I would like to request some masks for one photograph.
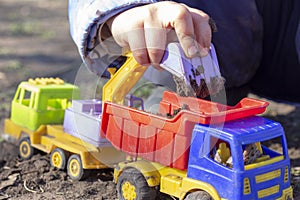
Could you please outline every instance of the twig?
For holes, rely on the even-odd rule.
[[[39,188],[42,194],[43,192],[44,194],[44,190],[40,185]]]
[[[24,184],[24,188],[28,191],[33,193],[37,193],[37,191],[29,189],[26,184],[26,180],[25,179],[23,186]]]
[[[35,193],[39,192],[28,188],[26,184],[27,183],[25,179],[24,181],[24,185],[23,183],[25,189],[30,192]],[[38,187],[41,193],[44,193],[44,189],[40,186],[34,182]]]
[[[12,169],[10,167],[6,166],[3,167],[4,170],[7,170]]]
[[[38,170],[35,170],[31,171],[23,172],[22,175],[24,175],[32,173],[39,172]]]
[[[40,159],[41,158],[36,158],[38,159],[32,159],[19,162],[18,159],[16,164],[17,168],[19,165],[27,164],[25,163],[33,162]]]

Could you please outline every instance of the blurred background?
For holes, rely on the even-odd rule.
[[[26,80],[30,77],[60,77],[69,82],[73,82],[77,70],[82,62],[78,53],[77,48],[70,37],[67,10],[67,1],[55,0],[40,1],[36,0],[24,0],[20,1],[14,0],[0,0],[0,91],[0,119],[7,116],[10,101],[14,92],[16,86],[21,80]]]

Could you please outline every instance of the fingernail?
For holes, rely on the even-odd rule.
[[[200,55],[200,57],[204,57],[208,55],[208,49],[204,48],[202,48],[199,53]]]
[[[195,56],[198,52],[198,48],[197,50],[196,46],[192,46],[188,48],[188,56],[193,57],[191,56]]]

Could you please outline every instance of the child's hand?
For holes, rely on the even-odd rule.
[[[107,22],[111,30],[113,37],[120,46],[131,50],[137,62],[143,65],[147,65],[152,64],[158,66],[163,56],[166,45],[168,42],[179,40],[180,43],[187,57],[193,57],[196,55],[204,56],[208,54],[211,40],[211,28],[209,24],[209,16],[202,11],[174,2],[166,1],[133,8],[122,13],[111,19]]]

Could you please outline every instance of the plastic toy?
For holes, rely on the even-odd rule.
[[[283,129],[279,123],[255,115],[264,112],[268,104],[265,102],[248,98],[243,99],[240,103],[232,107],[191,97],[181,97],[172,92],[165,92],[160,104],[158,113],[154,114],[115,103],[113,99],[103,102],[101,132],[115,147],[131,156],[127,161],[119,163],[114,172],[114,179],[117,184],[118,197],[122,200],[134,200],[155,199],[158,191],[179,199],[191,200],[226,199],[235,200],[258,199],[293,199],[292,189],[290,185],[290,163],[287,150],[287,145]],[[282,152],[278,153],[263,144],[276,138],[282,144]],[[180,76],[186,77],[188,69],[184,68],[186,59],[181,51],[176,51],[177,45],[175,51],[181,53],[177,62],[182,64],[178,71]],[[111,74],[113,80],[118,80],[118,76],[127,76],[119,71]],[[198,66],[191,66],[194,70]]]
[[[28,159],[32,154],[34,148],[39,149],[51,154],[51,165],[62,169],[67,165],[69,177],[77,180],[82,178],[84,169],[101,168],[112,166],[98,161],[108,156],[114,165],[114,179],[117,185],[118,197],[122,200],[138,200],[155,199],[158,191],[179,199],[192,200],[226,199],[235,200],[257,199],[284,200],[293,199],[293,193],[290,183],[290,163],[287,151],[287,145],[283,129],[280,124],[256,115],[264,112],[268,104],[266,102],[248,98],[243,99],[237,106],[228,106],[191,97],[182,97],[172,92],[165,92],[160,104],[158,113],[149,113],[132,107],[134,100],[142,102],[139,98],[130,97],[129,105],[124,105],[126,95],[144,73],[146,68],[137,64],[131,55],[119,70],[113,68],[109,69],[110,79],[103,89],[103,101],[85,100],[74,100],[72,106],[65,110],[64,125],[41,124],[36,130],[26,126],[28,122],[14,120],[14,117],[5,121],[5,132],[14,137],[20,139],[20,156]],[[198,66],[191,65],[186,69],[185,58],[181,51],[177,51],[180,55],[178,61],[182,64],[176,72],[179,77],[185,77],[185,81],[192,83],[188,70],[195,70]],[[16,103],[28,102],[25,106],[29,107],[37,104],[44,94],[38,93],[25,97],[18,98],[18,91],[15,98]],[[265,143],[276,138],[282,144],[282,152],[276,152],[267,147]],[[39,87],[54,87],[54,86],[25,82],[33,92]],[[128,155],[125,162],[124,158],[122,152]],[[58,98],[70,99],[69,95]],[[164,65],[168,66],[168,58]],[[212,77],[220,75],[216,72]],[[195,77],[202,73],[194,73]],[[192,79],[199,80],[197,76]],[[77,95],[77,89],[73,89]],[[25,93],[20,92],[21,96]]]
[[[108,140],[117,148],[132,156],[129,160],[118,165],[115,169],[114,177],[117,184],[119,199],[155,199],[155,190],[159,187],[159,191],[180,199],[292,199],[292,189],[290,185],[290,165],[284,132],[280,124],[258,116],[250,116],[263,112],[267,103],[247,98],[242,100],[237,106],[229,107],[189,97],[179,97],[172,93],[166,91],[159,107],[163,112],[153,114],[108,102],[104,103],[102,130]],[[254,145],[259,150],[259,154],[252,163],[245,163],[245,149],[250,145]],[[282,153],[275,152],[260,143],[276,138],[280,140],[283,148]],[[222,161],[215,160],[217,152]],[[137,182],[140,178],[144,181]],[[223,125],[222,120],[226,121]]]

